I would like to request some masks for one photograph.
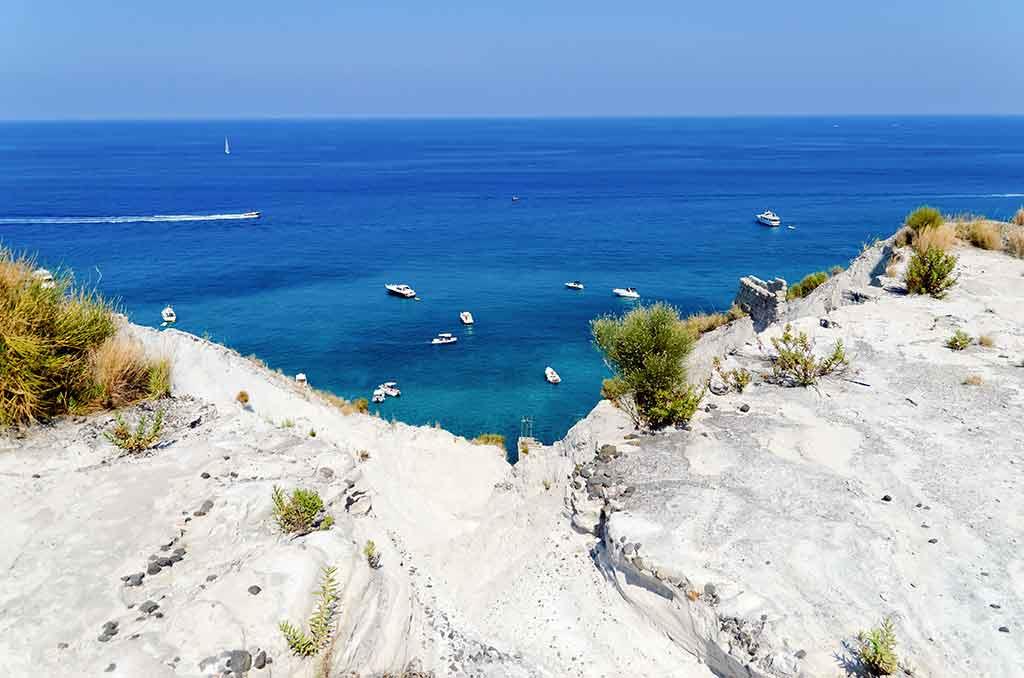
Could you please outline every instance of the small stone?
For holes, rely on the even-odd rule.
[[[204,479],[208,479],[210,478],[210,474],[208,472],[205,472],[201,473],[201,478]]]
[[[143,580],[145,576],[145,573],[139,572],[121,578],[125,582],[125,586],[134,587],[141,586]]]
[[[710,597],[713,597],[717,595],[717,590],[715,586],[711,583],[706,583],[704,587],[704,594]]]
[[[257,595],[261,592],[262,588],[257,585],[253,585],[249,587],[248,588],[248,592],[252,595]]]
[[[118,629],[119,623],[116,621],[109,621],[105,622],[102,628],[104,633],[111,635],[115,635],[118,633]]]
[[[224,455],[223,458],[225,460],[230,460],[230,455]]]
[[[1005,633],[1009,633],[1010,629],[1006,626],[1000,626],[998,629],[999,632]]]
[[[42,475],[38,474],[32,474],[32,478],[36,479],[40,479]]]
[[[112,636],[109,635],[104,633],[99,636],[98,637],[98,641],[101,642],[108,642]]]
[[[645,562],[640,556],[636,556],[632,561],[634,566],[639,570],[644,570],[646,566]]]
[[[267,662],[267,656],[265,650],[259,649],[256,654],[253,660],[253,668],[260,669],[264,668]]]
[[[928,540],[928,543],[933,544],[939,543],[937,538],[932,538]]]
[[[251,669],[253,663],[251,654],[247,651],[243,650],[234,650],[230,652],[230,657],[228,663],[228,668],[236,673],[240,675]]]
[[[198,510],[194,512],[194,516],[203,516],[207,515],[209,511],[213,508],[214,502],[210,499],[206,499],[202,504]]]
[[[165,616],[164,615],[163,613],[158,611],[154,615],[155,618],[161,619]]]
[[[710,403],[706,406],[708,410],[713,410],[718,409],[718,405],[714,403]]]
[[[749,411],[750,410],[750,406],[748,404],[744,403],[739,408],[740,411],[745,413]]]
[[[1001,606],[998,604],[993,603],[989,605],[992,609],[1001,609]]]
[[[201,416],[189,422],[188,427],[189,425],[189,428],[193,429],[199,426],[202,420]]]
[[[161,566],[155,562],[150,562],[147,568],[147,575],[154,575],[158,574],[161,570]]]
[[[807,654],[805,650],[801,649],[802,650],[798,650],[795,654],[796,658],[801,659],[805,658]]]
[[[206,582],[211,582],[217,579],[217,575],[215,574],[211,574],[206,577]]]
[[[891,495],[887,494],[883,496],[881,500],[884,502],[890,502],[893,500],[892,499]]]
[[[104,669],[104,672],[113,672],[116,668],[116,664],[112,662]]]
[[[146,614],[150,614],[154,612],[160,606],[151,600],[147,600],[139,606],[140,611]]]
[[[61,642],[57,644],[57,648],[60,649],[65,649],[69,647],[68,643],[64,642]]]
[[[320,467],[319,474],[326,480],[332,480],[335,474],[332,468],[326,467]]]

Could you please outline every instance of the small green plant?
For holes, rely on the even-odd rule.
[[[972,342],[972,337],[961,329],[957,329],[946,342],[946,347],[956,351],[961,351],[966,349]]]
[[[379,553],[373,540],[367,540],[364,546],[363,553],[366,558],[368,565],[373,569],[379,569],[381,566],[381,554]]]
[[[236,401],[244,407],[247,407],[250,401],[250,397],[246,390],[240,390],[236,396]]]
[[[131,428],[120,414],[115,415],[115,425],[112,430],[104,433],[105,438],[126,453],[130,454],[142,452],[149,449],[158,443],[163,424],[164,413],[161,409],[151,419],[146,415],[141,415],[135,429]]]
[[[310,429],[309,433],[309,437],[315,438],[317,435],[317,433],[315,429]]]
[[[323,567],[320,587],[316,594],[316,603],[308,623],[309,633],[287,621],[280,622],[279,627],[291,651],[298,656],[307,657],[315,655],[327,646],[331,640],[337,611],[338,589],[335,577],[336,567]]]
[[[787,289],[787,299],[791,300],[808,296],[812,291],[828,280],[829,275],[823,271],[810,273],[797,283]]]
[[[752,380],[752,374],[744,368],[737,368],[729,370],[725,370],[722,366],[721,359],[716,356],[713,360],[713,367],[727,387],[736,391],[742,393]]]
[[[472,442],[478,445],[494,445],[503,449],[505,448],[505,436],[500,434],[492,433],[485,433],[477,436]]]
[[[272,494],[274,518],[283,532],[301,535],[309,533],[317,529],[328,529],[333,523],[333,519],[325,513],[323,500],[316,491],[299,488],[294,489],[290,497],[286,496],[283,490],[275,485]]]
[[[906,217],[904,224],[916,233],[920,233],[927,229],[937,227],[944,223],[944,219],[940,211],[928,206],[923,206],[918,208]]]
[[[943,298],[947,292],[957,281],[957,277],[953,274],[957,261],[957,257],[936,247],[931,247],[924,251],[915,253],[908,265],[905,275],[905,283],[909,294],[927,294],[938,299]]]
[[[169,359],[161,359],[154,362],[149,366],[148,375],[147,396],[152,399],[158,399],[170,395],[171,391],[171,365]]]
[[[860,662],[869,673],[875,676],[891,675],[898,670],[898,659],[895,651],[896,641],[895,630],[891,618],[885,618],[879,627],[858,634],[858,643],[857,651]]]
[[[281,424],[282,429],[283,428],[293,428],[295,425],[295,421],[289,418],[288,419],[284,419]]]
[[[820,378],[843,368],[849,364],[842,341],[837,339],[832,351],[827,357],[819,359],[814,356],[812,344],[805,332],[794,333],[792,326],[787,323],[781,337],[772,337],[771,342],[778,354],[773,361],[771,378],[778,384],[798,386],[809,386],[815,384]]]
[[[520,440],[518,446],[518,452],[520,456],[529,456],[529,447],[528,443],[524,440]]]
[[[542,482],[545,491],[550,491],[550,490],[552,486],[552,481],[549,479],[544,479]]]

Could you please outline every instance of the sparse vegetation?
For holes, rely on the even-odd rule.
[[[1005,251],[1013,256],[1020,258],[1024,258],[1024,230],[1013,230],[1008,235]]]
[[[1013,224],[1020,226],[1024,226],[1024,206],[1020,207],[1014,215],[1011,220]]]
[[[983,378],[979,375],[972,374],[967,376],[962,383],[965,385],[975,386],[979,386],[983,384]]]
[[[944,219],[941,213],[937,209],[927,206],[921,206],[908,215],[905,220],[904,225],[912,230],[916,235],[930,228],[938,227],[944,223]]]
[[[529,446],[527,442],[523,440],[519,440],[518,450],[519,456],[527,456],[529,453]]]
[[[960,229],[962,239],[979,248],[987,250],[1002,250],[1002,238],[999,226],[995,222],[984,220],[977,220],[969,222]]]
[[[957,257],[934,247],[923,252],[919,252],[914,255],[908,265],[905,275],[905,282],[908,292],[912,294],[928,294],[935,298],[943,298],[947,292],[957,281],[957,277],[953,274],[957,261]]]
[[[300,535],[307,534],[317,529],[329,529],[333,524],[333,519],[325,513],[323,500],[316,491],[299,488],[294,489],[290,497],[286,496],[283,490],[275,485],[272,494],[274,518],[282,531],[287,534],[295,534]]]
[[[775,383],[794,386],[809,386],[817,383],[820,378],[846,367],[849,363],[842,341],[836,340],[832,352],[826,357],[819,359],[815,357],[812,344],[805,332],[794,333],[792,326],[787,323],[781,337],[773,337],[771,341],[777,353],[773,360],[771,378]]]
[[[552,481],[549,479],[544,479],[542,482],[545,491],[550,491],[550,490],[552,486]]]
[[[485,433],[479,435],[471,441],[478,445],[493,445],[505,450],[505,436],[500,434],[492,433]]]
[[[722,366],[721,359],[716,356],[713,360],[713,367],[727,387],[740,393],[742,393],[752,380],[752,376],[750,372],[743,368],[737,368],[729,370],[725,370]]]
[[[791,300],[805,297],[822,284],[828,280],[829,275],[823,271],[818,271],[805,276],[802,280],[787,289],[787,299]]]
[[[280,622],[279,627],[291,651],[298,656],[311,657],[327,647],[332,638],[337,610],[338,588],[335,577],[336,567],[323,567],[320,587],[316,594],[316,604],[308,622],[309,631],[308,633],[286,621]]]
[[[240,390],[236,396],[236,401],[244,407],[248,407],[250,401],[250,397],[246,390]]]
[[[357,458],[359,462],[365,462],[370,459],[370,455],[369,451],[365,449],[362,449],[357,452]]]
[[[75,286],[69,274],[59,274],[51,280],[34,274],[35,261],[16,257],[9,251],[0,247],[0,427],[31,424],[66,414],[79,414],[132,404],[146,398],[164,396],[170,388],[170,362],[149,359],[139,344],[119,334],[113,306],[95,293]]]
[[[842,265],[834,265],[829,269],[828,273],[831,278],[843,272],[845,269]]]
[[[595,343],[602,352],[607,364],[616,374],[604,382],[602,391],[628,413],[637,425],[644,425],[654,429],[689,421],[705,393],[686,383],[685,360],[693,348],[695,336],[688,324],[680,321],[678,310],[660,302],[652,306],[637,308],[620,317],[606,316],[592,321],[591,326]]]
[[[930,249],[935,248],[945,252],[949,251],[956,245],[958,237],[957,229],[952,224],[944,223],[944,224],[921,231],[913,235],[912,240],[912,245],[916,252],[925,252]]]
[[[296,425],[295,424],[294,420],[290,419],[284,419],[281,424],[282,429],[283,428],[292,428]]]
[[[352,401],[352,407],[359,413],[368,413],[369,409],[369,401],[366,397],[362,397],[356,399]]]
[[[357,413],[369,413],[369,401],[365,398],[358,398],[352,401],[347,400],[327,391],[311,388],[313,392],[328,403],[336,408],[346,415]]]
[[[891,618],[885,618],[879,627],[858,634],[858,645],[857,649],[858,657],[862,665],[871,675],[878,676],[890,675],[898,670],[898,659],[895,651],[896,641],[895,631]]]
[[[740,307],[734,304],[730,308],[726,313],[703,313],[693,314],[689,316],[683,321],[688,330],[696,337],[743,317],[747,315]]]
[[[381,555],[377,549],[374,540],[367,540],[364,546],[363,553],[371,569],[379,569],[381,566]]]
[[[153,447],[159,442],[164,420],[164,413],[161,409],[151,418],[144,414],[140,416],[139,420],[134,428],[130,427],[120,414],[115,415],[115,425],[113,429],[104,433],[107,440],[128,454],[140,453]]]
[[[977,341],[979,345],[986,348],[992,348],[995,344],[994,338],[991,335],[985,334],[979,336]]]
[[[946,347],[956,351],[961,351],[966,349],[972,342],[972,337],[961,329],[957,329],[946,342]]]
[[[309,433],[309,437],[315,438],[317,435],[316,430],[314,429],[310,429]]]

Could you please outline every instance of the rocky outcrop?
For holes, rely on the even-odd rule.
[[[771,281],[765,281],[753,276],[746,276],[740,279],[739,288],[734,303],[746,312],[753,321],[755,329],[759,331],[777,321],[784,313],[786,309],[787,282],[781,278],[776,278]]]

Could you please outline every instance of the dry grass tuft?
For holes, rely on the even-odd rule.
[[[90,354],[90,358],[95,390],[90,409],[117,409],[150,398],[161,398],[170,393],[170,362],[165,359],[153,360],[148,357],[140,343],[122,334],[118,334],[108,339]]]
[[[364,414],[369,412],[369,401],[365,398],[358,398],[352,401],[349,401],[334,394],[328,391],[317,389],[311,389],[314,393],[345,415],[360,413]]]
[[[981,376],[972,374],[966,377],[962,383],[965,385],[975,386],[979,386],[983,384],[983,380]]]
[[[236,401],[244,407],[247,407],[250,401],[250,397],[246,390],[240,390],[236,396]]]
[[[1002,250],[1002,238],[999,226],[995,222],[989,221],[979,220],[966,223],[963,227],[958,227],[962,239],[970,243],[976,247],[987,250]]]
[[[747,315],[740,307],[734,304],[730,308],[726,313],[703,313],[693,314],[687,317],[683,322],[692,335],[696,337],[725,325],[731,322]]]
[[[1007,241],[1005,249],[1007,253],[1019,258],[1024,258],[1024,230],[1013,230],[1008,235]]]
[[[1014,215],[1011,220],[1012,223],[1019,226],[1024,226],[1024,206],[1021,206]]]
[[[503,435],[494,433],[485,433],[479,435],[471,441],[473,444],[482,445],[495,445],[505,450],[505,438]]]
[[[944,252],[952,248],[957,242],[957,229],[952,223],[945,223],[944,224],[918,232],[914,235],[912,244],[915,250],[919,252],[924,252],[931,248],[936,248]]]
[[[977,342],[980,346],[987,348],[991,348],[995,345],[994,338],[990,335],[986,334],[978,337]]]

